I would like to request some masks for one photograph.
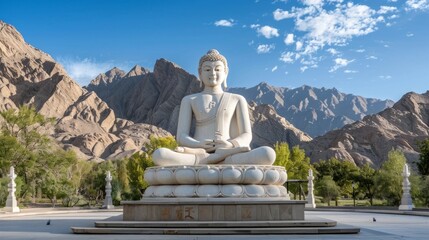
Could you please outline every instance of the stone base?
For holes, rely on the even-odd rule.
[[[293,220],[304,220],[304,209],[305,201],[293,201],[282,198],[145,198],[139,201],[126,201],[122,202],[124,211],[123,218],[124,221],[270,221]]]
[[[4,206],[3,211],[8,212],[14,213],[18,213],[20,212],[20,208],[18,207],[5,207]]]
[[[415,205],[400,205],[398,209],[400,210],[409,211],[413,210],[414,206]]]
[[[249,235],[262,234],[266,235],[279,234],[356,234],[360,232],[360,229],[352,226],[339,225],[334,221],[326,219],[313,219],[315,220],[292,221],[201,221],[182,221],[178,222],[172,221],[158,221],[154,222],[146,221],[103,221],[95,222],[95,227],[72,227],[71,230],[76,234],[153,234],[176,235]]]

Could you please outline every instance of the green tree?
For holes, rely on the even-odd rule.
[[[420,151],[419,161],[417,162],[417,166],[419,173],[423,176],[428,176],[429,174],[429,139],[427,139],[419,143],[419,147]]]
[[[332,176],[333,179],[340,188],[343,195],[351,196],[352,192],[352,184],[354,180],[356,175],[360,172],[358,167],[354,165],[354,163],[347,161],[341,161],[335,158],[332,158],[328,160],[322,160],[314,164],[314,166],[317,172],[316,175],[319,180],[324,176]]]
[[[308,174],[308,170],[311,168],[310,159],[305,155],[305,151],[298,146],[294,146],[290,152],[289,145],[284,142],[274,144],[274,149],[276,153],[276,159],[274,165],[282,166],[286,168],[288,175],[288,179],[299,179],[303,180],[307,179]]]
[[[375,180],[377,175],[377,171],[370,166],[369,163],[368,163],[359,168],[359,172],[360,173],[355,176],[355,180],[358,184],[358,190],[364,193],[366,197],[370,199],[370,204],[373,205],[373,202],[374,196],[376,192]]]
[[[319,196],[323,197],[323,202],[327,202],[329,207],[330,205],[330,201],[332,200],[336,200],[340,193],[340,190],[336,183],[331,176],[323,176],[316,184],[316,190]]]
[[[161,137],[156,137],[150,136],[150,142],[145,144],[145,151],[151,159],[151,157],[152,155],[155,150],[162,147],[165,148],[174,149],[178,146],[176,141],[173,136]]]
[[[154,166],[153,162],[151,158],[147,153],[143,152],[141,153],[137,152],[130,157],[127,161],[128,179],[131,190],[131,198],[134,200],[140,200],[144,191],[148,186],[148,185],[144,179],[144,171],[146,168]]]
[[[388,159],[383,163],[375,180],[375,183],[377,187],[377,196],[381,198],[387,200],[388,205],[398,205],[400,202],[402,194],[402,173],[404,165],[406,161],[404,154],[399,150],[391,150],[388,154]]]
[[[3,169],[11,165],[15,166],[17,175],[22,176],[24,182],[22,191],[18,198],[21,198],[28,193],[33,193],[34,197],[34,190],[38,179],[40,179],[40,172],[46,163],[43,152],[49,152],[51,146],[49,145],[50,141],[46,134],[43,134],[44,130],[55,120],[50,118],[46,118],[42,115],[36,112],[34,109],[27,106],[21,106],[18,110],[12,109],[1,112],[0,113],[4,120],[1,127],[2,131],[2,137],[1,142],[6,143],[6,147],[2,147],[4,151],[0,158],[2,161],[0,165]]]

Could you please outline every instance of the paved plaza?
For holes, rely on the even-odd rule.
[[[90,227],[94,226],[94,221],[99,221],[107,219],[113,220],[117,220],[121,218],[122,210],[97,210],[93,211],[83,210],[64,210],[58,211],[40,210],[30,210],[17,214],[10,214],[0,213],[0,239],[59,239],[63,240],[70,239],[101,239],[105,240],[112,239],[144,239],[153,240],[158,239],[162,240],[177,239],[217,239],[221,240],[232,239],[332,239],[428,239],[429,235],[429,217],[392,214],[370,213],[338,211],[306,211],[306,218],[324,218],[337,221],[339,225],[344,224],[360,227],[362,231],[358,234],[346,235],[231,235],[227,236],[215,235],[194,235],[190,236],[178,235],[76,235],[71,233],[70,227]],[[46,224],[50,221],[49,225]]]

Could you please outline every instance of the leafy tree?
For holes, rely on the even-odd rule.
[[[323,176],[316,184],[316,188],[318,195],[322,197],[323,198],[323,202],[327,202],[329,207],[330,205],[330,200],[334,200],[339,196],[340,192],[339,185],[338,187],[336,183],[331,176]]]
[[[421,186],[419,194],[419,198],[421,199],[423,204],[425,207],[429,207],[429,176],[425,176],[422,182],[421,181]]]
[[[377,187],[377,196],[387,200],[388,204],[393,205],[398,205],[400,202],[402,194],[402,173],[404,165],[406,161],[404,154],[399,150],[391,150],[388,154],[388,159],[383,163],[375,180],[375,183]]]
[[[24,183],[21,193],[17,198],[21,198],[27,194],[33,192],[38,180],[40,180],[41,172],[46,166],[46,159],[44,159],[44,152],[48,152],[51,147],[49,138],[43,132],[54,120],[50,118],[46,118],[42,115],[36,112],[34,109],[27,106],[22,106],[17,110],[11,109],[0,113],[4,120],[1,127],[2,131],[2,137],[1,141],[7,145],[2,147],[3,153],[0,158],[2,161],[1,165],[3,173],[6,167],[13,165],[18,175],[23,177]]]
[[[150,142],[145,144],[145,151],[151,159],[151,157],[152,155],[155,150],[162,147],[165,148],[174,149],[178,146],[176,140],[171,136],[163,137],[159,137],[159,138],[151,136],[150,138]]]
[[[146,168],[154,166],[153,162],[151,158],[147,153],[143,152],[141,153],[137,152],[130,157],[127,161],[128,179],[131,190],[131,198],[134,200],[140,200],[144,191],[149,185],[144,181],[144,171]]]
[[[332,176],[333,179],[340,188],[343,195],[352,195],[352,184],[354,180],[356,175],[360,172],[358,167],[354,165],[354,163],[347,161],[341,161],[335,158],[332,158],[328,160],[322,160],[314,164],[314,166],[317,172],[316,175],[319,180],[324,176]]]
[[[374,169],[367,163],[360,168],[359,167],[359,172],[360,173],[355,176],[355,180],[358,184],[358,189],[365,194],[366,197],[370,199],[370,204],[373,205],[373,200],[376,190],[375,181],[377,173],[378,172]]]
[[[419,143],[420,154],[419,159],[419,161],[417,162],[417,166],[419,173],[423,176],[428,176],[429,174],[429,139],[427,139]]]
[[[305,155],[305,151],[298,146],[294,146],[290,152],[289,146],[286,142],[275,143],[274,149],[276,153],[276,160],[274,163],[274,165],[282,166],[286,168],[288,175],[288,179],[307,179],[308,174],[308,170],[311,168],[310,159]]]

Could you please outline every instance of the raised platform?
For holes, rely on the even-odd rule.
[[[335,221],[324,219],[315,219],[313,220],[291,221],[200,221],[154,221],[156,222],[146,221],[137,222],[121,221],[102,221],[96,222],[94,228],[76,227],[71,228],[73,232],[77,234],[147,234],[186,235],[208,235],[261,234],[351,234],[355,234],[360,232],[359,228],[343,225],[338,227]]]
[[[124,212],[123,217],[123,221],[268,221],[291,220],[304,220],[304,209],[305,201],[293,201],[282,198],[144,198],[139,201],[123,201],[122,203]]]

